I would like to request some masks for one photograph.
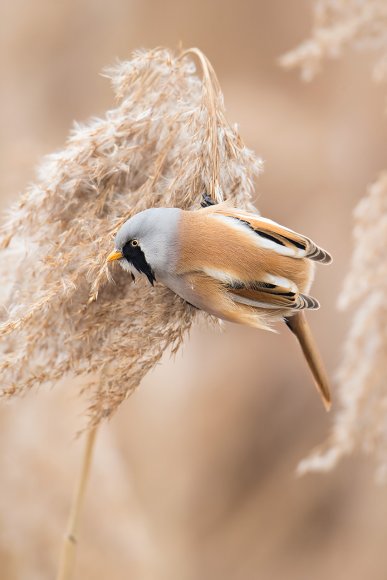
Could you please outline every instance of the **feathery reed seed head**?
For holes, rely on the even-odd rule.
[[[106,113],[105,117],[74,128],[64,149],[47,157],[39,169],[37,183],[31,186],[10,213],[10,219],[3,229],[2,268],[9,289],[0,333],[3,339],[4,352],[0,370],[4,396],[18,394],[46,382],[53,383],[69,372],[89,376],[91,422],[95,424],[112,413],[159,360],[166,349],[177,350],[194,317],[194,309],[163,286],[151,288],[143,280],[131,285],[129,276],[118,267],[109,270],[106,261],[116,231],[129,216],[152,206],[191,208],[198,207],[204,191],[215,200],[230,199],[241,207],[249,204],[254,178],[261,168],[261,162],[243,143],[236,129],[226,122],[223,98],[214,71],[205,56],[196,48],[177,55],[164,49],[136,52],[130,61],[119,63],[108,72],[118,100],[117,106]],[[196,73],[193,56],[199,60],[203,74]]]

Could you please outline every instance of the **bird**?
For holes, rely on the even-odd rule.
[[[109,263],[116,261],[134,278],[138,275],[144,275],[152,286],[157,282],[163,284],[191,305],[220,319],[260,329],[273,330],[274,322],[283,321],[298,340],[326,410],[331,408],[331,393],[328,376],[305,315],[305,310],[316,310],[321,305],[309,293],[314,277],[315,263],[330,264],[332,256],[314,243],[311,239],[258,214],[233,207],[229,202],[215,203],[204,194],[200,209],[184,210],[179,208],[153,207],[133,215],[117,231],[114,242],[114,250],[106,257]]]

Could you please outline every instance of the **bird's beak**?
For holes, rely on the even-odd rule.
[[[109,254],[107,258],[107,262],[111,262],[123,258],[123,255],[121,251],[114,250]]]

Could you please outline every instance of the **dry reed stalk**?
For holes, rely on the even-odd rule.
[[[84,449],[86,432],[77,442],[73,441],[74,432],[79,428],[79,418],[85,401],[75,399],[77,387],[69,380],[42,396],[31,395],[3,406],[0,416],[0,465],[1,479],[0,516],[0,580],[29,580],[54,579],[57,573],[60,550],[67,526],[68,513],[80,470],[81,456]],[[75,578],[105,579],[123,577],[125,568],[129,578],[136,578],[148,559],[152,560],[153,538],[149,530],[142,506],[133,485],[133,476],[129,474],[124,451],[118,439],[117,424],[99,429],[92,465],[92,471],[82,512],[78,539]]]
[[[66,373],[88,376],[87,391],[91,400],[89,408],[91,426],[97,425],[102,418],[111,416],[121,402],[131,394],[143,377],[159,361],[166,348],[173,353],[178,349],[196,314],[192,308],[163,286],[151,288],[141,281],[133,285],[121,269],[108,270],[105,262],[115,231],[130,215],[151,206],[176,206],[188,209],[198,207],[203,193],[209,193],[215,200],[230,199],[240,206],[249,205],[253,179],[261,168],[261,161],[245,147],[236,129],[226,121],[222,94],[215,73],[205,56],[196,48],[176,55],[164,49],[136,52],[131,61],[119,63],[107,73],[112,82],[118,102],[102,119],[96,119],[85,125],[76,125],[63,150],[47,157],[39,169],[37,183],[31,186],[11,212],[3,231],[2,268],[10,288],[0,331],[5,349],[0,369],[4,397],[17,395],[45,383],[54,383]],[[198,76],[193,60],[194,56],[199,58],[203,74]]]
[[[333,468],[343,456],[357,449],[374,453],[378,467],[376,476],[380,480],[387,481],[387,261],[386,257],[387,239],[387,172],[378,178],[355,209],[354,246],[351,266],[339,300],[339,308],[350,309],[354,313],[338,375],[342,408],[336,418],[331,436],[327,443],[299,464],[299,472],[314,471],[325,471]],[[338,56],[346,45],[370,50],[375,53],[376,59],[373,70],[375,80],[387,80],[387,3],[383,0],[321,0],[315,4],[315,24],[311,39],[283,57],[281,61],[285,67],[300,66],[305,79],[310,79],[317,71],[324,56]]]
[[[86,436],[86,441],[79,478],[74,495],[65,536],[63,542],[58,569],[57,580],[70,580],[73,576],[75,567],[76,551],[78,539],[78,532],[82,506],[87,486],[95,442],[97,427],[89,430]]]

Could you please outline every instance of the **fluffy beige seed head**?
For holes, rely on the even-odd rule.
[[[105,256],[111,251],[115,231],[131,215],[152,206],[198,207],[204,191],[219,200],[226,198],[243,207],[249,204],[253,180],[260,168],[260,160],[244,146],[239,134],[225,120],[223,100],[214,71],[202,53],[196,49],[177,55],[163,49],[134,53],[132,60],[121,63],[108,72],[119,103],[103,117],[75,127],[63,150],[47,157],[39,169],[37,181],[10,212],[9,221],[3,229],[2,268],[9,290],[3,311],[3,324],[0,329],[4,350],[0,371],[4,395],[15,395],[46,382],[54,382],[67,373],[88,375],[91,419],[94,424],[111,414],[139,383],[144,375],[157,363],[166,349],[176,352],[193,320],[193,309],[170,291],[158,285],[154,289],[141,280],[133,286],[127,274],[118,268],[108,269]],[[201,64],[196,72],[195,59]]]

